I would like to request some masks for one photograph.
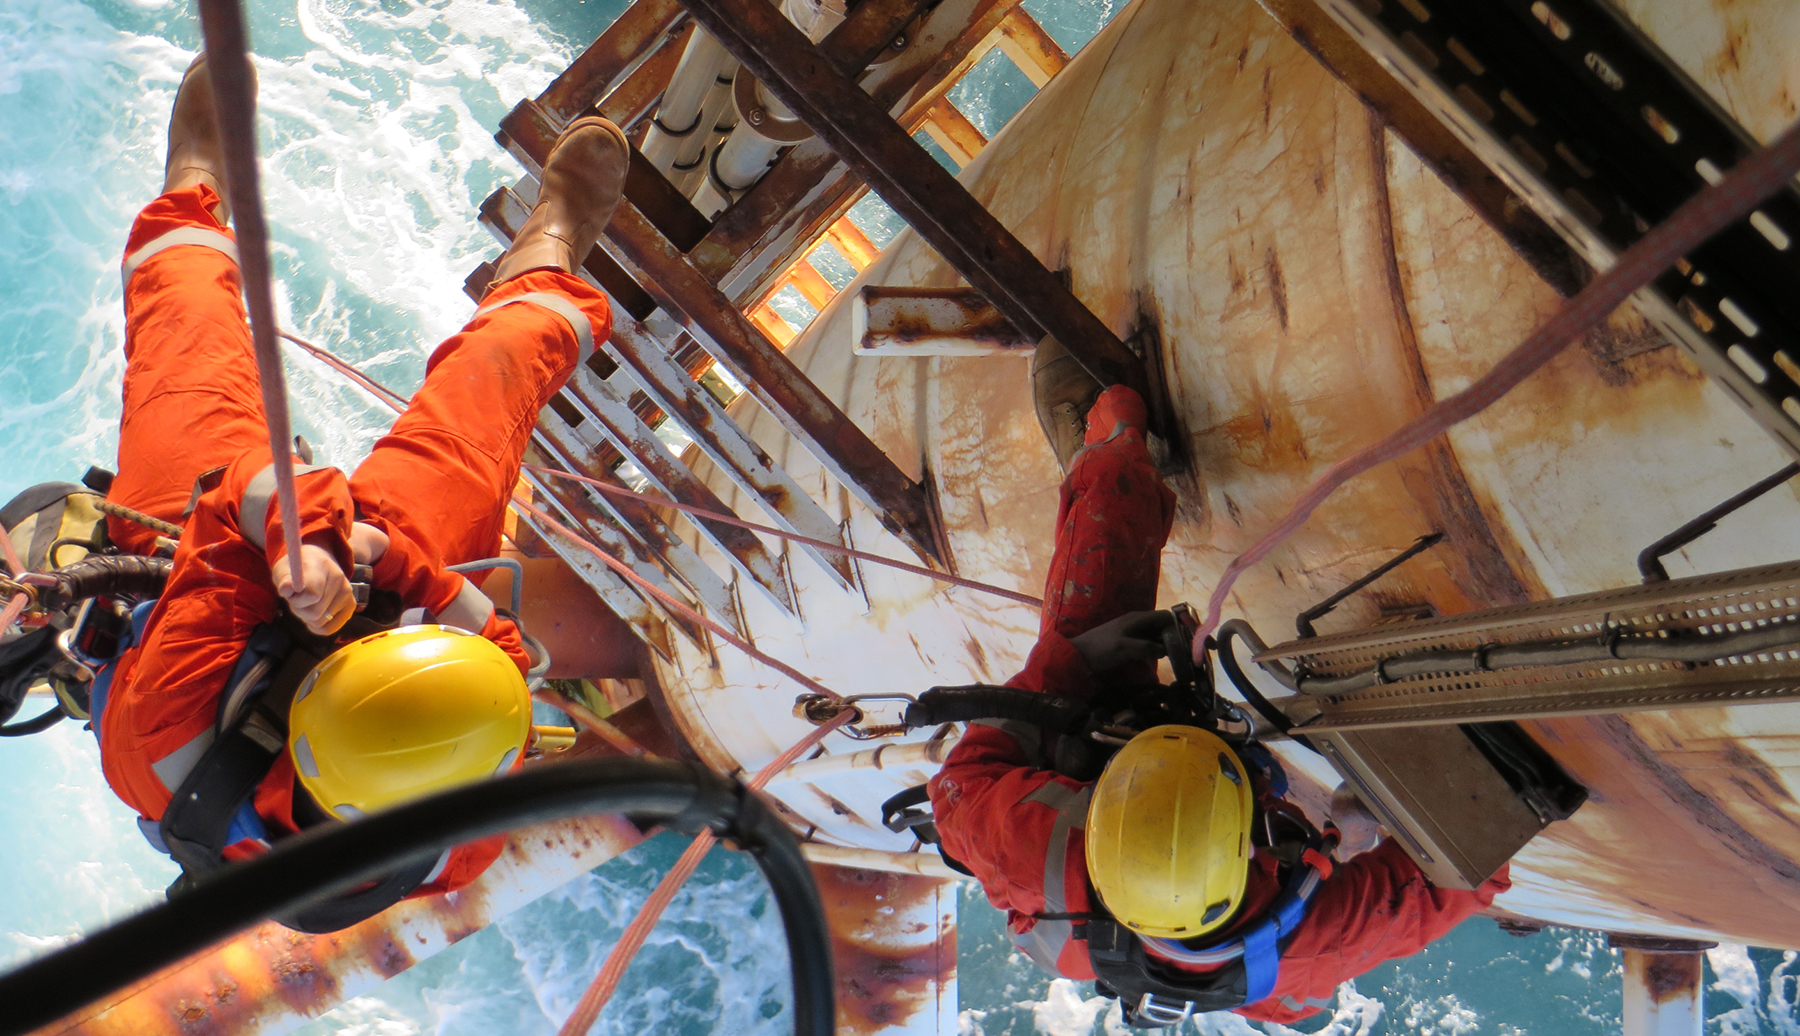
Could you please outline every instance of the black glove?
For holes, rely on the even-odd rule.
[[[1102,673],[1130,663],[1148,661],[1164,657],[1163,633],[1176,622],[1170,611],[1139,611],[1125,614],[1072,638],[1071,642],[1093,673]]]

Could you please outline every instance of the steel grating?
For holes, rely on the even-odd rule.
[[[1281,660],[1312,676],[1341,676],[1399,656],[1437,650],[1472,650],[1481,646],[1541,641],[1594,642],[1616,635],[1678,637],[1759,630],[1794,623],[1796,647],[1731,655],[1706,663],[1634,659],[1531,666],[1403,678],[1345,695],[1287,698],[1281,704],[1305,733],[1527,718],[1800,700],[1800,564],[1791,562],[1700,576],[1288,642],[1258,654],[1258,661]]]

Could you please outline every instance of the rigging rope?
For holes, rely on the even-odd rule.
[[[610,495],[670,508],[721,523],[759,532],[826,551],[878,564],[1041,608],[1042,599],[989,584],[910,564],[880,555],[851,548],[838,543],[816,539],[736,517],[642,493],[579,474],[533,464],[524,464],[525,468],[542,474],[582,482]]]
[[[0,633],[4,633],[22,614],[30,601],[30,596],[25,593],[16,593],[0,612]],[[9,531],[0,528],[0,547],[3,547],[5,560],[12,576],[16,578],[26,574],[26,569],[18,556]]]
[[[572,698],[549,690],[540,689],[532,694],[533,699],[567,714],[627,756],[637,758],[658,759],[657,755],[647,750],[622,730]]]
[[[218,127],[223,145],[227,193],[233,217],[243,289],[250,322],[291,581],[297,589],[302,583],[298,510],[292,452],[293,441],[273,303],[267,233],[260,190],[256,148],[254,83],[239,0],[198,0],[205,53],[214,93]]]
[[[711,831],[702,831],[659,883],[612,950],[599,973],[559,1032],[558,1036],[585,1036],[615,991],[627,968],[674,897],[718,839]],[[845,709],[826,723],[816,728],[758,771],[748,785],[754,791],[761,791],[771,779],[826,736],[850,721],[855,715],[854,709]]]
[[[1044,601],[1034,596],[904,562],[830,541],[821,540],[653,495],[563,470],[527,463],[523,467],[541,474],[581,482],[610,495],[679,511],[711,521],[743,528],[840,555],[862,560],[1041,608]],[[396,412],[404,411],[405,399],[369,377],[347,361],[316,345],[283,330],[281,336],[298,345],[316,359],[349,378]]]
[[[746,641],[648,581],[625,564],[528,501],[515,495],[513,505],[538,520],[541,524],[592,554],[615,572],[683,618],[698,624],[754,659],[792,679],[814,693],[833,701],[841,700],[842,696],[781,661],[760,651]]]
[[[1703,189],[1627,249],[1613,266],[1590,283],[1526,341],[1462,391],[1440,401],[1392,433],[1333,465],[1306,490],[1290,511],[1257,542],[1230,563],[1210,597],[1206,617],[1193,641],[1197,664],[1211,633],[1219,624],[1223,607],[1237,579],[1293,534],[1342,485],[1366,471],[1409,452],[1491,405],[1606,317],[1685,254],[1753,210],[1761,201],[1791,182],[1800,168],[1800,126],[1798,122],[1768,147],[1749,155],[1716,184]]]

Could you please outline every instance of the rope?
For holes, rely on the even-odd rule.
[[[1041,608],[1044,602],[1037,597],[848,547],[838,543],[813,538],[649,494],[642,493],[579,474],[533,464],[523,464],[524,468],[546,475],[581,482],[608,494],[678,511],[719,523],[743,528],[825,551],[877,564]],[[349,362],[316,345],[283,330],[281,336],[298,345],[316,359],[349,378],[396,412],[404,411],[407,400],[366,375]]]
[[[8,602],[0,614],[0,633],[8,628],[22,615],[30,600],[30,596],[25,593],[17,593]],[[17,577],[25,575],[27,570],[18,556],[9,530],[0,529],[0,548],[3,548],[4,557],[12,576]]]
[[[654,759],[658,757],[640,745],[626,733],[582,704],[566,696],[546,690],[539,690],[532,695],[533,699],[560,710],[571,716],[592,732],[629,757]]]
[[[1594,280],[1527,340],[1464,390],[1439,402],[1392,433],[1332,466],[1306,490],[1290,511],[1249,549],[1231,562],[1209,600],[1206,618],[1193,641],[1197,664],[1209,634],[1218,626],[1225,601],[1238,578],[1293,534],[1343,484],[1374,467],[1405,454],[1488,407],[1579,338],[1685,254],[1748,213],[1767,197],[1790,183],[1800,167],[1800,126],[1798,122],[1768,147],[1743,160],[1717,184],[1702,190],[1619,256],[1617,264]]]
[[[702,831],[659,883],[610,953],[601,970],[559,1032],[559,1036],[585,1036],[615,991],[627,968],[674,897],[718,839],[709,831]],[[855,710],[846,709],[831,720],[816,728],[761,769],[749,783],[751,790],[759,791],[778,773],[829,734],[852,719]]]
[[[681,617],[698,624],[754,659],[772,668],[819,695],[833,701],[841,700],[842,696],[781,661],[761,652],[749,643],[648,581],[623,563],[526,500],[515,496],[512,504],[536,520],[545,528],[552,530],[593,555],[634,586],[651,596]]]
[[[376,397],[382,403],[397,413],[404,412],[407,400],[365,374],[347,361],[285,330],[279,330],[280,336],[297,345],[316,359],[342,374]]]
[[[141,525],[173,540],[178,540],[183,530],[183,526],[153,517],[143,512],[101,498],[95,502],[95,508],[105,514]]]
[[[657,506],[667,507],[713,521],[766,534],[826,551],[882,565],[1041,608],[1044,601],[1036,597],[973,580],[906,563],[884,556],[847,547],[841,544],[812,538],[697,507],[638,492],[578,474],[533,464],[524,464],[525,468],[542,474],[582,482],[610,495],[637,500]]]
[[[233,213],[245,299],[251,327],[290,576],[296,589],[302,584],[298,508],[292,452],[292,434],[273,303],[267,233],[260,190],[255,131],[255,100],[251,66],[239,0],[199,0],[201,24],[224,154],[227,193]]]

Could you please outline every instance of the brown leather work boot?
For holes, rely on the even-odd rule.
[[[496,284],[533,269],[554,268],[573,273],[591,251],[621,198],[631,149],[622,129],[602,117],[586,117],[575,121],[563,133],[544,164],[538,204],[499,262],[494,280]]]
[[[224,185],[225,165],[215,106],[214,94],[204,51],[190,65],[181,82],[173,108],[168,133],[168,148],[163,193],[202,183],[208,184],[222,200],[213,210],[221,222],[229,222],[231,212]]]
[[[1086,429],[1086,415],[1103,388],[1067,351],[1054,336],[1046,336],[1037,344],[1031,370],[1034,404],[1039,422],[1063,471],[1067,473],[1073,457],[1083,446]]]

